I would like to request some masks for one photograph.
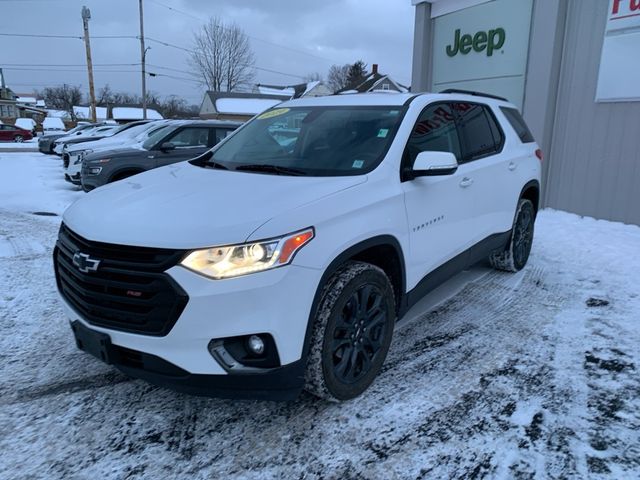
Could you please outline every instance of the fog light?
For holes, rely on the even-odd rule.
[[[265,345],[263,340],[259,336],[255,335],[251,335],[248,340],[248,345],[249,349],[253,354],[258,355],[262,355],[265,350]]]

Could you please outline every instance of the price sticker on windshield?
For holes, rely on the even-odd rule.
[[[260,119],[267,119],[282,115],[286,113],[291,109],[288,108],[280,108],[278,109],[270,110],[263,113],[256,118]]]

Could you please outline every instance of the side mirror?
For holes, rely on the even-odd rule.
[[[417,156],[411,169],[406,169],[404,177],[408,180],[412,180],[418,177],[427,176],[438,176],[454,174],[458,167],[458,163],[454,154],[450,152],[428,151],[426,152],[420,152]]]
[[[164,152],[172,150],[176,148],[175,144],[174,144],[170,142],[166,142],[162,144],[161,143],[160,150]]]

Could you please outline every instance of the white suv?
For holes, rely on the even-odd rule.
[[[184,391],[219,396],[291,399],[304,388],[325,399],[346,400],[361,394],[379,373],[392,340],[394,324],[421,296],[461,270],[488,257],[496,268],[515,271],[524,267],[529,256],[540,192],[540,162],[543,157],[516,108],[503,99],[471,92],[435,94],[370,94],[333,96],[287,101],[253,119],[210,151],[193,160],[160,168],[96,189],[66,210],[54,254],[57,283],[78,347],[136,377]]]

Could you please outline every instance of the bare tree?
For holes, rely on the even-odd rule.
[[[348,86],[348,77],[351,66],[350,64],[346,64],[341,66],[337,65],[332,65],[329,70],[327,77],[327,85],[334,93]]]
[[[323,77],[321,73],[317,72],[313,72],[304,76],[303,80],[308,83],[309,82],[318,81],[322,82],[323,81]]]
[[[82,93],[80,87],[65,84],[57,87],[47,87],[40,94],[48,107],[65,111],[69,113],[71,119],[75,121],[76,119],[73,109],[73,106],[79,105],[82,100]]]
[[[113,92],[108,84],[107,84],[99,90],[96,99],[96,105],[103,107],[113,103]]]
[[[204,24],[199,31],[194,33],[194,47],[189,60],[194,72],[201,80],[208,90],[219,91],[234,91],[250,83],[254,77],[254,56],[248,38],[237,24],[226,25],[217,17],[211,17],[208,23]]]
[[[191,116],[186,100],[175,95],[169,95],[158,106],[160,111],[164,118],[187,118]]]

